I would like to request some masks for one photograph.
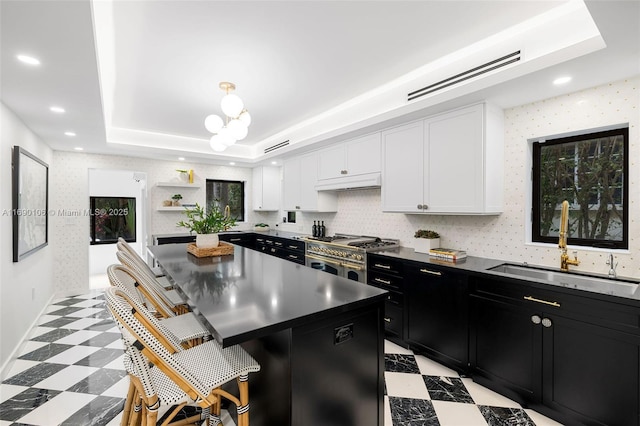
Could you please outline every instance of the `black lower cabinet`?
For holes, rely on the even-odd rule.
[[[474,380],[492,389],[565,424],[576,425],[640,426],[640,335],[638,331],[640,315],[637,307],[591,299],[580,295],[561,293],[533,288],[515,283],[493,283],[482,281],[471,294],[470,361]]]
[[[239,232],[237,233],[221,233],[219,236],[219,240],[235,244],[243,247],[254,248],[255,244],[255,233],[250,233]]]
[[[439,268],[430,264],[407,264],[405,268],[407,278],[405,284],[408,306],[407,341],[412,348],[460,372],[466,372],[468,368],[468,287],[466,274],[454,272],[446,268]]]
[[[275,237],[256,235],[252,248],[259,251],[299,264],[304,265],[306,260],[305,253],[306,250],[304,241]]]

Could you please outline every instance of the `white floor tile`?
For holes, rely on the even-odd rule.
[[[440,401],[432,400],[433,405],[437,415],[440,426],[458,426],[481,425],[487,424],[479,409],[475,404],[460,403],[445,401]]]
[[[235,422],[234,422],[229,413],[227,410],[222,410],[221,413],[220,418],[222,422],[223,425],[228,426],[236,426]]]
[[[24,360],[16,359],[13,363],[10,369],[8,374],[5,378],[5,380],[31,368],[41,363],[37,361]]]
[[[47,362],[61,364],[71,365],[101,349],[97,347],[83,346],[75,346],[47,360]]]
[[[529,409],[525,409],[525,411],[533,421],[536,426],[562,426],[562,424],[555,421],[533,410]]]
[[[91,367],[71,365],[36,384],[32,387],[64,391],[81,380],[87,377],[99,369],[95,367]]]
[[[416,355],[415,358],[418,366],[420,370],[421,374],[426,375],[434,376],[455,377],[460,377],[455,371],[448,368],[440,364],[421,355]]]
[[[105,330],[105,332],[118,333],[122,332],[119,330],[118,326],[114,326],[113,328]]]
[[[101,394],[103,396],[108,396],[122,398],[126,397],[129,387],[129,383],[130,381],[129,376],[126,376]]]
[[[13,424],[13,422],[4,421],[0,420],[0,426],[9,426]]]
[[[386,340],[384,342],[384,352],[386,353],[403,354],[413,354],[413,352],[408,349],[402,347],[390,341]]]
[[[80,330],[75,332],[56,341],[54,343],[62,344],[77,345],[82,343],[89,339],[102,333],[103,332],[95,331],[84,330]]]
[[[104,368],[120,370],[125,370],[124,363],[123,358],[124,360],[124,354],[112,361],[108,364],[104,366]]]
[[[47,342],[30,341],[26,341],[22,347],[18,356],[21,356],[47,345],[49,343]]]
[[[53,303],[47,307],[45,311],[45,314],[50,314],[48,313],[53,312],[64,308],[67,306],[59,305],[55,305],[55,303]],[[61,299],[59,300],[63,300],[65,299]]]
[[[463,383],[476,404],[499,407],[516,408],[521,408],[520,404],[510,399],[484,387],[474,382],[469,378],[462,378]]]
[[[69,314],[66,316],[72,317],[76,317],[83,318],[103,311],[103,309],[97,308],[86,308]]]
[[[81,408],[96,398],[96,395],[83,394],[79,393],[63,392],[41,406],[35,409],[28,414],[16,422],[40,426],[47,426],[60,424]]]
[[[118,339],[108,345],[105,346],[105,348],[114,349],[124,350],[124,344],[121,339]]]
[[[424,380],[421,375],[417,374],[388,372],[384,372],[387,391],[388,396],[423,399],[430,399]]]
[[[28,389],[28,387],[5,384],[0,384],[0,403],[1,403],[9,399],[23,391]]]
[[[75,321],[64,326],[64,328],[80,330],[84,329],[90,326],[98,323],[103,321],[103,319],[95,318],[82,318]]]
[[[392,421],[390,405],[388,396],[384,396],[384,426],[393,426],[393,421]]]

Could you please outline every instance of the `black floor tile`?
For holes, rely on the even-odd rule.
[[[394,426],[440,426],[435,410],[431,401],[427,400],[407,398],[389,397],[392,421]]]
[[[32,386],[60,371],[67,367],[67,365],[46,363],[41,363],[3,381],[2,383],[7,384],[23,386]]]
[[[83,426],[87,425],[96,426],[103,426],[107,424],[124,409],[125,398],[119,398],[99,396],[83,407],[62,423],[61,426]]]
[[[85,378],[81,380],[65,391],[71,392],[91,394],[100,395],[127,375],[126,371],[102,368]]]
[[[475,403],[460,378],[431,376],[423,376],[427,389],[432,400],[448,401],[462,403]]]
[[[118,333],[108,333],[106,332],[95,336],[80,344],[80,345],[84,346],[103,347],[108,345],[112,343],[117,340],[121,340],[121,335]]]
[[[86,309],[82,307],[67,307],[51,312],[49,312],[48,315],[58,315],[63,316],[71,314],[84,309]]]
[[[49,343],[49,344],[19,357],[19,359],[25,360],[38,361],[45,361],[56,355],[65,351],[73,347],[74,345],[61,344],[55,343]]]
[[[96,367],[101,368],[108,364],[122,355],[125,351],[118,349],[114,349],[102,348],[94,353],[78,361],[73,365],[78,365]]]
[[[40,325],[41,327],[62,328],[67,325],[78,320],[78,318],[76,317],[61,317],[56,319]]]
[[[419,368],[416,362],[414,355],[402,354],[385,354],[385,371],[392,372],[412,373],[419,374],[420,372]]]
[[[62,328],[57,329],[53,330],[38,336],[32,338],[31,340],[35,341],[44,342],[54,342],[65,337],[78,331],[79,330],[74,330]],[[75,319],[77,322],[78,318]]]
[[[535,424],[523,409],[517,408],[492,407],[488,406],[479,406],[480,411],[487,422],[488,426],[535,426]]]
[[[12,422],[21,418],[36,408],[45,403],[60,393],[60,391],[34,388],[30,388],[12,397],[0,404],[0,420]]]

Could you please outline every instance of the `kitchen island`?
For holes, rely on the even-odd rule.
[[[240,344],[261,363],[261,372],[250,375],[251,425],[383,425],[384,361],[384,334],[383,319],[386,291],[318,271],[235,245],[233,256],[198,258],[188,253],[184,243],[148,247],[149,251],[215,338],[224,346]]]

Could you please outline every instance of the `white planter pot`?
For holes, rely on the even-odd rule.
[[[217,233],[213,234],[196,234],[196,246],[199,248],[213,248],[218,247],[219,243],[219,237]]]
[[[414,238],[414,248],[416,252],[424,253],[428,254],[430,249],[440,247],[440,239],[438,238],[433,239],[419,238]]]

